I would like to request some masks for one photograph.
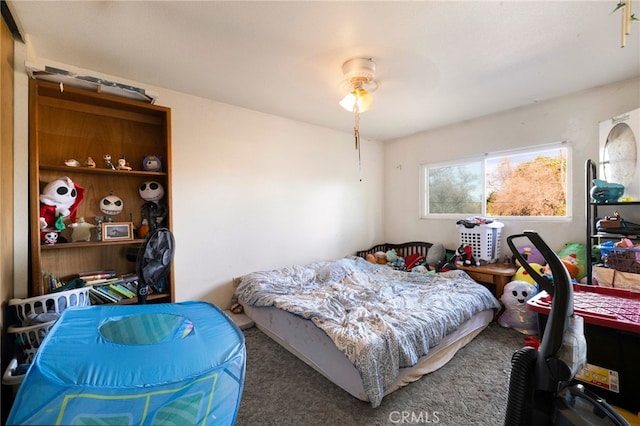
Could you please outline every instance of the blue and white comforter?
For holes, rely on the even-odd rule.
[[[476,283],[463,271],[457,270],[434,275],[399,271],[383,266],[372,264],[358,257],[328,262],[318,262],[305,266],[294,265],[271,271],[254,272],[243,277],[235,293],[242,304],[263,307],[273,306],[310,320],[325,332],[356,367],[362,378],[365,390],[373,407],[379,406],[385,391],[396,381],[399,368],[412,366],[434,346],[475,314],[486,309],[499,309],[499,302],[486,288]]]

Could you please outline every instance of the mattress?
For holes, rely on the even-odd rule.
[[[256,323],[257,327],[270,337],[335,384],[353,396],[363,401],[369,401],[360,374],[344,353],[340,351],[324,331],[314,325],[312,321],[273,307],[263,307],[245,306],[245,313]],[[478,313],[465,322],[456,330],[448,335],[437,345],[431,348],[425,356],[421,357],[416,365],[400,369],[396,382],[384,392],[387,395],[400,388],[443,366],[452,359],[456,352],[476,337],[494,319],[494,309],[489,309]]]

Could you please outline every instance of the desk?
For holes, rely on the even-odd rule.
[[[495,294],[498,299],[502,296],[503,292],[504,286],[511,281],[512,277],[516,274],[517,269],[513,264],[496,263],[480,266],[459,266],[457,268],[465,271],[475,280],[482,283],[495,285]]]

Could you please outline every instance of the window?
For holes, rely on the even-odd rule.
[[[421,218],[442,217],[442,215],[469,216],[559,218],[566,218],[570,216],[570,208],[569,204],[570,148],[565,142],[512,151],[487,154],[481,158],[469,158],[453,162],[421,165]]]

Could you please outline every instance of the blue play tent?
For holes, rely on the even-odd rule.
[[[204,302],[184,302],[165,304],[116,306],[106,305],[67,309],[46,336],[20,387],[8,419],[7,424],[70,425],[208,425],[233,425],[238,411],[244,380],[246,356],[243,333],[217,306]]]

